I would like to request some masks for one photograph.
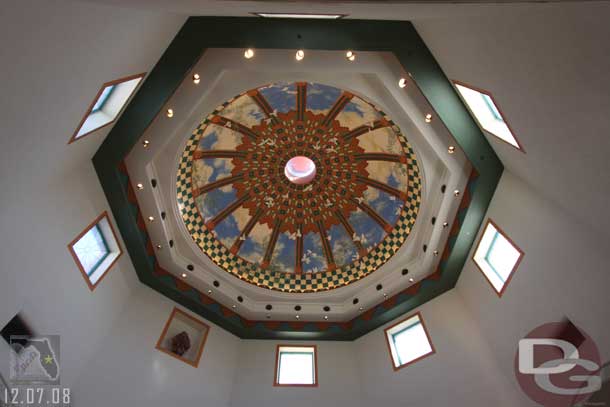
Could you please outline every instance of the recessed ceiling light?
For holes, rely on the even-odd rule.
[[[296,54],[295,55],[296,60],[299,61],[303,60],[305,55],[303,50],[297,50]]]
[[[449,154],[453,154],[455,151],[455,147],[453,146],[449,146],[448,148],[448,152]]]
[[[349,61],[354,61],[356,57],[355,53],[352,51],[350,50],[346,52],[346,59]]]
[[[389,295],[387,293],[383,293],[383,296],[386,297]]]
[[[199,84],[200,82],[200,75],[197,73],[195,73],[192,78],[193,78],[193,82],[196,84]]]
[[[428,113],[429,114],[426,114],[425,118],[425,122],[428,123],[430,123],[432,120],[432,115]]]
[[[439,253],[439,251],[438,250],[434,250],[433,253],[436,257]]]
[[[407,83],[405,78],[401,78],[398,83],[399,87],[401,88],[405,88]]]
[[[300,316],[298,315],[295,316],[296,319],[300,319]]]
[[[169,110],[168,108],[166,114],[168,118],[172,118],[174,116],[174,112],[173,109],[170,108]]]
[[[212,290],[208,289],[207,293],[210,294],[212,294]]]
[[[161,244],[157,244],[156,247],[156,248],[160,250],[161,248],[162,250],[162,245]]]
[[[182,278],[186,278],[187,276],[187,274],[185,273],[183,273],[181,274]]]
[[[155,218],[153,216],[149,216],[148,219],[150,222],[153,222]]]
[[[339,19],[348,16],[345,14],[321,14],[299,13],[286,13],[264,12],[255,12],[251,14],[253,14],[265,18],[281,18],[304,19]]]
[[[136,185],[137,189],[142,190],[144,187],[142,183],[139,183]]]
[[[233,307],[231,308],[236,309],[237,306],[235,304],[231,306]]]
[[[359,307],[359,309],[361,312],[364,308],[363,307]]]
[[[456,189],[453,193],[455,197],[458,197],[460,195],[460,191]]]
[[[253,58],[254,54],[254,50],[250,48],[249,48],[244,51],[244,56],[246,59],[250,59]]]
[[[325,320],[328,320],[328,316],[326,314],[324,317]]]
[[[149,140],[144,140],[142,143],[145,148],[149,146],[150,143]]]
[[[409,282],[413,283],[414,281],[414,279],[413,278],[409,278]]]
[[[448,227],[449,223],[448,222],[444,222],[443,225],[444,229],[446,227]]]

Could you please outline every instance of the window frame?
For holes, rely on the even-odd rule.
[[[318,373],[317,350],[317,345],[305,345],[283,344],[278,344],[276,347],[275,366],[274,373],[274,387],[318,387]],[[301,352],[304,353],[311,354],[313,363],[312,372],[314,376],[312,384],[295,384],[279,383],[280,365],[281,358],[280,356],[281,352],[281,348],[300,348],[313,349],[313,352]],[[299,354],[299,352],[285,352],[288,353],[294,353]]]
[[[108,215],[107,211],[104,211],[69,243],[68,243],[67,247],[90,290],[90,291],[94,291],[95,289],[116,263],[123,254],[123,250],[117,237],[116,232]],[[106,255],[94,266],[90,272],[87,272],[81,263],[79,257],[74,249],[74,245],[91,230],[97,227],[101,236],[108,251]],[[91,277],[98,269],[101,264],[114,252],[116,256],[94,283],[91,281]],[[105,236],[99,225],[104,220],[106,220],[113,239],[117,249],[111,251],[107,241],[108,236]]]
[[[485,226],[481,229],[477,244],[474,247],[471,259],[477,268],[485,278],[485,279],[492,288],[495,293],[501,298],[505,292],[521,262],[525,254],[523,250],[509,237],[505,231],[501,228],[490,218],[488,218]],[[486,251],[484,259],[492,270],[497,275],[502,279],[495,267],[489,262],[488,258],[498,236],[500,235],[509,242],[514,249],[519,253],[519,257],[505,280],[499,292],[486,273],[481,267],[476,259],[476,255],[482,242],[484,236],[489,225],[491,225],[495,228],[496,232],[489,247]]]
[[[485,132],[495,137],[495,138],[525,154],[526,152],[516,134],[508,121],[506,116],[495,99],[491,92],[481,88],[476,87],[458,80],[451,80],[452,83],[456,92],[481,129]],[[518,146],[514,145],[500,137],[496,134],[484,128],[482,123],[478,119],[476,114],[472,110],[458,89],[456,85],[459,85],[480,93],[488,97],[501,117],[501,121],[506,125],[511,134]],[[489,104],[489,101],[484,98],[485,103],[488,104],[490,110],[495,117],[497,115]]]
[[[395,372],[420,361],[435,354],[436,350],[433,343],[429,332],[420,311],[416,312],[417,313],[412,314],[385,328],[384,333],[391,365]],[[412,360],[396,366],[392,352],[392,345],[395,349],[394,336],[405,331],[415,326],[416,324],[411,324],[400,330],[395,333],[388,332],[401,324],[402,324],[408,321],[416,316],[421,325],[431,349],[431,351]],[[397,351],[396,352],[399,362],[401,361]],[[390,335],[392,338],[392,344],[390,341]]]
[[[88,136],[97,131],[112,124],[117,120],[141,85],[146,74],[146,72],[136,74],[124,77],[103,83],[90,104],[67,144],[71,144],[76,141],[83,139]],[[116,86],[122,83],[130,81],[136,79],[140,79],[139,82],[131,92],[117,113],[114,119],[79,136],[78,134],[81,129],[90,115],[99,112],[104,106],[112,94],[116,90]],[[114,86],[98,109],[93,110],[98,100],[108,86]]]

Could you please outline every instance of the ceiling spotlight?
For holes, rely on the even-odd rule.
[[[387,297],[387,293],[383,293],[383,296],[386,297]]]
[[[428,123],[430,123],[432,120],[432,115],[430,114],[426,114],[425,118],[425,122]]]
[[[407,83],[405,78],[401,78],[398,83],[398,86],[401,88],[405,88]]]
[[[186,273],[182,273],[181,276],[182,278],[186,278],[187,276],[187,274]]]
[[[444,222],[442,226],[445,228],[446,227],[448,227],[449,223],[448,222]]]
[[[303,60],[305,55],[303,50],[298,50],[295,55],[296,60],[299,61]]]
[[[234,304],[233,306],[232,304],[232,308],[235,309],[238,307]]]
[[[455,197],[458,197],[460,195],[460,191],[456,189],[453,193]]]
[[[324,317],[325,320],[328,320],[328,316],[326,314]]]
[[[156,248],[160,250],[161,248],[162,250],[162,245],[161,244],[157,244],[156,247]]]
[[[253,58],[254,54],[254,50],[250,48],[249,48],[244,51],[244,56],[246,59],[250,59]]]
[[[170,108],[169,110],[168,108],[166,114],[168,118],[172,118],[174,116],[174,112],[173,109]]]
[[[142,183],[139,183],[136,185],[137,189],[142,190],[144,187]]]
[[[355,53],[352,51],[350,50],[346,52],[346,59],[351,62],[352,61],[354,61],[356,57]]]
[[[212,290],[208,289],[207,292],[208,294],[212,294]]]
[[[300,316],[298,314],[294,317],[297,319],[300,319]]]
[[[413,278],[409,278],[409,282],[412,283],[414,282],[414,279]]]
[[[359,309],[361,312],[364,308],[363,307],[359,307]]]
[[[195,84],[199,84],[200,82],[200,75],[198,73],[194,73],[192,77]]]
[[[438,250],[434,250],[433,253],[436,257],[439,253],[439,251]]]
[[[448,148],[448,152],[449,154],[453,154],[455,151],[455,147],[453,146],[449,146]]]
[[[150,142],[148,140],[144,140],[142,143],[144,148],[147,148],[149,146]]]
[[[150,222],[153,222],[155,218],[153,216],[149,216],[148,219]]]

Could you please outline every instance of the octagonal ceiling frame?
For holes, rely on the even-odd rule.
[[[94,156],[93,163],[140,281],[212,322],[244,339],[292,339],[353,340],[432,299],[454,287],[467,258],[503,170],[503,166],[476,123],[411,23],[404,21],[343,20],[334,21],[293,20],[221,17],[190,17],[175,37]],[[182,291],[163,282],[155,273],[154,252],[151,260],[151,243],[138,225],[141,215],[135,214],[123,161],[207,48],[243,48],[302,49],[370,51],[388,51],[394,54],[404,69],[417,84],[437,114],[471,162],[477,175],[476,182],[463,194],[469,198],[468,206],[456,217],[455,236],[450,236],[441,264],[442,270],[433,282],[423,281],[409,294],[409,289],[367,311],[348,323],[333,324],[296,322],[273,322],[275,329],[269,329],[269,325],[247,321],[214,301],[203,301],[195,291]]]

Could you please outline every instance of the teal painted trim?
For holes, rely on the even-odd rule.
[[[401,21],[346,20],[331,21],[204,17],[191,17],[185,23],[131,101],[93,158],[94,165],[116,221],[139,278],[142,282],[212,322],[242,338],[253,339],[296,339],[353,340],[405,313],[454,287],[471,248],[503,170],[503,166],[472,117],[411,23]],[[416,295],[402,295],[396,305],[388,309],[377,305],[371,319],[356,318],[350,330],[339,329],[317,330],[315,324],[307,324],[302,331],[296,331],[284,323],[276,331],[265,327],[263,322],[256,322],[253,327],[246,327],[239,318],[226,317],[209,305],[204,305],[192,295],[181,292],[154,275],[154,264],[147,253],[147,239],[139,229],[123,183],[125,177],[119,170],[120,164],[205,50],[214,47],[239,48],[265,48],[376,51],[393,52],[403,67],[412,77],[471,162],[479,175],[472,189],[470,205],[466,211],[460,214],[461,228],[452,245],[451,253],[443,265],[440,281],[425,281]]]

